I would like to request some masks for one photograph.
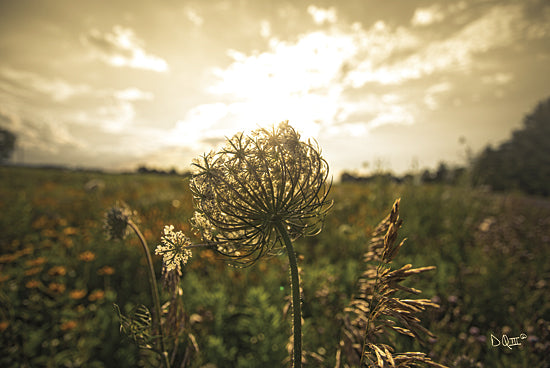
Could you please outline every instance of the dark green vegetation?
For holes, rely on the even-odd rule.
[[[12,156],[14,149],[15,149],[16,137],[13,133],[5,129],[0,128],[0,163],[8,159]]]
[[[532,113],[528,114],[524,119],[522,128],[515,131],[510,139],[496,148],[487,147],[476,160],[473,171],[474,184],[483,184],[491,186],[494,190],[503,190],[518,189],[530,194],[550,196],[550,98],[539,103]]]
[[[364,265],[361,260],[374,226],[387,214],[396,198],[401,197],[401,218],[405,221],[399,235],[408,239],[394,262],[395,268],[411,262],[416,267],[435,265],[437,269],[418,276],[411,285],[424,291],[419,297],[433,298],[442,308],[422,314],[423,325],[438,336],[423,347],[405,337],[396,337],[397,351],[424,351],[435,361],[454,367],[506,367],[545,367],[550,353],[550,262],[550,201],[541,198],[483,192],[462,186],[392,184],[380,181],[367,184],[335,184],[330,195],[335,202],[320,236],[298,240],[295,245],[302,271],[303,301],[303,348],[309,352],[307,367],[334,367],[343,308],[349,303]],[[192,203],[187,181],[181,177],[150,175],[123,175],[0,167],[0,367],[136,367],[143,361],[133,343],[119,333],[119,322],[113,303],[126,315],[139,303],[152,306],[143,255],[134,236],[122,242],[105,241],[102,222],[104,212],[119,199],[138,212],[139,225],[153,250],[158,242],[164,225],[171,224],[189,234]],[[198,353],[190,342],[190,367],[285,367],[291,315],[280,313],[288,307],[288,269],[286,257],[275,257],[262,260],[252,267],[243,269],[228,267],[209,250],[196,250],[185,270],[182,285],[187,331],[195,337]],[[491,346],[491,335],[515,337],[523,333],[528,337],[512,348]],[[156,257],[157,275],[160,271],[160,258]]]

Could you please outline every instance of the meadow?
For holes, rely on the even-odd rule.
[[[441,305],[422,314],[422,324],[437,336],[422,343],[397,335],[393,345],[400,351],[426,351],[434,361],[453,367],[549,367],[550,347],[550,200],[516,193],[494,193],[462,183],[452,186],[441,184],[396,184],[381,180],[367,184],[353,183],[333,184],[330,197],[334,202],[319,236],[299,239],[296,244],[303,286],[303,349],[309,353],[307,367],[333,367],[341,333],[341,315],[356,290],[357,280],[364,267],[362,257],[375,226],[386,216],[396,198],[401,198],[401,216],[404,222],[399,237],[408,239],[394,262],[396,267],[410,263],[415,267],[436,265],[437,269],[415,277],[414,287],[422,290],[421,296]],[[117,304],[125,314],[138,304],[152,305],[144,259],[135,235],[120,241],[106,240],[103,224],[105,211],[121,200],[137,212],[140,228],[152,251],[159,242],[164,226],[172,224],[193,238],[189,223],[194,210],[187,177],[149,174],[113,174],[55,169],[0,167],[0,367],[144,367],[151,358],[138,350],[133,342],[120,332],[120,320],[112,305]],[[188,343],[183,349],[189,367],[279,367],[287,365],[290,330],[288,261],[285,256],[266,258],[247,268],[230,267],[211,250],[197,249],[184,269],[181,284],[184,327]],[[517,346],[492,346],[504,336],[521,337]],[[154,256],[156,272],[160,277],[161,259]]]

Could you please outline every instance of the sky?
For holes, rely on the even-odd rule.
[[[17,134],[17,147],[11,162],[22,164],[43,164],[131,171],[141,165],[165,169],[188,170],[192,159],[223,144],[225,137],[287,121],[306,138],[316,139],[335,178],[344,170],[362,174],[382,169],[398,173],[436,167],[438,163],[465,164],[468,150],[476,153],[489,144],[495,146],[506,140],[538,102],[550,96],[550,3],[545,0],[503,1],[468,0],[460,1],[387,0],[293,1],[244,0],[144,1],[0,0],[0,126]]]

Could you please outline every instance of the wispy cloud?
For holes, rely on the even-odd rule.
[[[0,108],[0,121],[7,125],[6,128],[13,132],[17,137],[17,146],[26,150],[35,150],[55,154],[69,148],[85,149],[87,146],[85,142],[71,134],[66,124],[59,121],[55,121],[50,118],[31,113],[20,113]]]
[[[440,104],[439,100],[442,95],[452,90],[452,85],[448,82],[443,82],[441,83],[435,84],[427,88],[424,98],[424,102],[427,107],[431,110],[435,110],[439,108]]]
[[[269,38],[271,35],[271,26],[270,22],[266,20],[262,20],[260,23],[260,34],[262,38]]]
[[[187,19],[196,26],[198,27],[202,26],[204,22],[204,18],[200,16],[196,10],[190,7],[185,7],[184,9],[184,13]]]
[[[96,29],[90,30],[87,34],[82,37],[83,43],[91,48],[94,56],[110,65],[117,67],[127,67],[139,69],[149,70],[157,72],[167,72],[169,68],[165,60],[155,55],[147,53],[144,49],[144,42],[136,36],[133,30],[129,28],[125,28],[118,25],[114,27],[112,32],[106,33],[102,33]]]
[[[410,23],[414,26],[425,26],[440,22],[445,19],[445,15],[443,12],[440,4],[435,4],[426,8],[417,8]]]
[[[99,150],[113,151],[112,140],[89,144],[91,138],[112,135],[139,136],[142,141],[148,136],[146,131],[141,136],[137,129],[128,129],[136,124],[137,115],[135,104],[154,100],[154,95],[150,92],[134,87],[122,89],[94,89],[91,85],[70,83],[63,79],[18,69],[3,67],[0,71],[0,98],[3,102],[0,112],[7,127],[18,136],[18,146],[28,151],[45,152],[51,155],[59,154],[64,150],[87,150],[92,155]],[[126,154],[133,149],[134,144],[126,147]]]
[[[3,84],[7,90],[25,96],[36,93],[48,96],[53,100],[57,102],[65,101],[73,97],[88,93],[91,89],[90,85],[82,84],[78,84],[70,83],[60,78],[50,79],[35,73],[27,71],[5,67],[0,69],[0,84]]]
[[[150,92],[146,92],[134,87],[129,88],[117,91],[114,92],[114,97],[121,100],[131,101],[144,100],[152,100],[155,96]]]
[[[370,59],[363,60],[348,76],[350,83],[356,87],[374,82],[382,84],[397,84],[416,79],[439,72],[466,72],[475,67],[475,59],[477,55],[502,47],[510,45],[523,36],[527,27],[527,23],[523,16],[521,7],[517,5],[510,5],[506,6],[497,6],[465,26],[449,38],[432,42],[418,48],[413,54],[405,58],[399,59],[390,64],[382,65],[374,65]],[[390,37],[400,39],[395,33],[390,33]]]
[[[314,5],[308,5],[307,11],[313,19],[315,23],[319,25],[325,23],[335,23],[337,20],[337,16],[336,11],[334,7],[326,8],[327,9],[317,7]]]
[[[411,25],[418,27],[425,27],[440,23],[457,13],[466,9],[468,5],[466,1],[460,1],[458,2],[446,2],[436,3],[427,7],[421,7],[416,9],[411,20]]]

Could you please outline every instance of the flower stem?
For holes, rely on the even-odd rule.
[[[133,221],[129,220],[128,224],[137,235],[144,251],[149,269],[148,275],[150,283],[152,296],[154,304],[156,318],[153,321],[153,329],[158,331],[160,338],[160,347],[164,368],[170,368],[170,365],[164,343],[164,338],[160,320],[161,322],[161,313],[160,300],[158,290],[152,258],[145,238],[137,226]]]
[[[367,322],[363,344],[360,363],[360,367],[362,367],[366,351],[368,341],[369,329],[370,325],[373,320],[376,313],[378,313],[378,309],[380,305],[380,299],[374,308],[372,306],[376,297],[377,297],[379,285],[380,277],[380,270],[382,266],[382,263],[380,263],[377,268],[376,273],[375,285],[374,285],[372,298],[370,304],[369,302],[369,306],[370,312],[367,318]]]
[[[279,233],[283,239],[288,254],[291,276],[291,290],[292,296],[293,318],[293,368],[300,368],[302,360],[302,353],[301,310],[300,283],[296,256],[290,239],[287,231],[282,223],[278,222],[276,226]]]

